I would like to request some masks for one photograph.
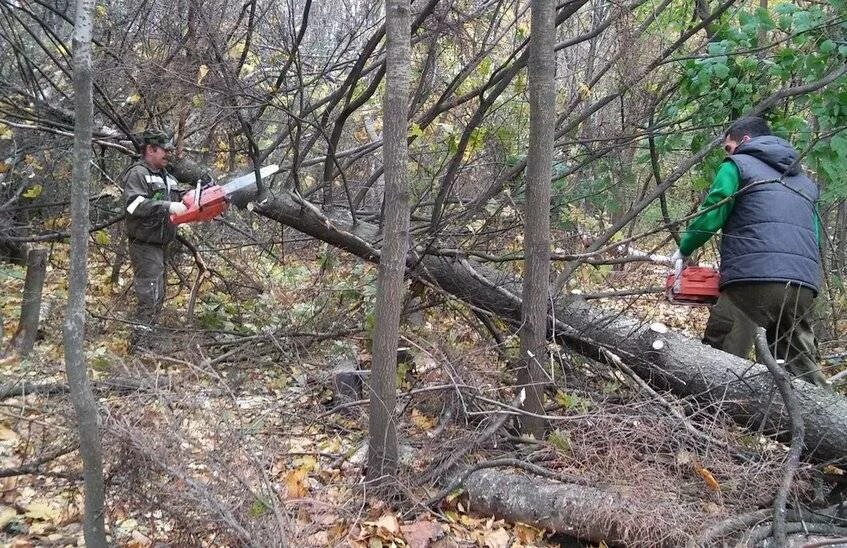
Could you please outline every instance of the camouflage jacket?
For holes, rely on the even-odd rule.
[[[123,177],[123,199],[126,215],[126,229],[129,239],[155,244],[167,244],[175,238],[176,230],[169,220],[169,202],[180,200],[180,193],[177,187],[177,180],[165,171],[154,171],[144,160],[139,160],[128,168]]]

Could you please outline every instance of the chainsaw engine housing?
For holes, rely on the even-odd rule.
[[[671,273],[666,280],[666,294],[669,301],[676,303],[699,305],[708,305],[713,304],[717,301],[719,294],[719,286],[720,276],[718,272],[711,268],[691,266],[683,269],[680,276],[680,287],[678,292],[673,291],[675,276]]]

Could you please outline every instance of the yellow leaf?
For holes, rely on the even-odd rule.
[[[483,540],[485,548],[507,548],[510,544],[510,537],[507,531],[501,527],[497,529],[486,533]]]
[[[375,527],[377,528],[377,535],[387,540],[391,540],[396,535],[400,534],[400,524],[396,517],[390,513],[386,513],[380,517],[377,521],[367,521],[362,524]]]
[[[339,437],[335,437],[319,444],[319,450],[330,453],[335,453],[341,450],[341,441]]]
[[[420,137],[423,135],[423,131],[419,124],[415,123],[417,122],[412,122],[412,123],[409,129],[409,136],[414,137]]]
[[[704,481],[709,489],[715,492],[719,492],[721,490],[720,485],[711,472],[706,468],[695,464],[695,470],[697,473]]]
[[[18,434],[12,430],[3,425],[0,425],[0,441],[13,441],[18,439]]]
[[[0,123],[0,139],[5,140],[10,140],[13,136],[11,128],[4,124]]]
[[[101,19],[105,18],[107,14],[107,10],[105,6],[101,5],[98,4],[95,9],[95,15],[97,19]]]
[[[417,409],[413,409],[411,415],[411,419],[414,425],[421,430],[427,431],[432,429],[435,425],[435,419],[429,417],[423,414],[419,411]]]
[[[22,195],[23,197],[32,199],[37,197],[41,195],[43,189],[42,185],[34,185],[26,190]]]
[[[243,52],[246,45],[244,41],[242,41],[235,44],[228,50],[227,55],[232,59],[238,59]]]
[[[109,234],[102,230],[101,230],[94,233],[94,237],[95,241],[98,245],[107,245],[110,240]]]
[[[583,82],[578,83],[578,91],[581,99],[586,100],[590,98],[592,93],[590,88]]]
[[[50,505],[44,502],[38,501],[37,500],[30,503],[27,507],[26,516],[32,520],[53,521],[59,516],[60,512]]]
[[[125,105],[131,105],[137,103],[141,98],[140,94],[138,93],[133,93],[126,98],[124,102]]]
[[[309,486],[307,481],[308,475],[307,471],[300,469],[296,469],[286,473],[284,481],[289,499],[290,498],[299,498],[305,496],[309,491]]]
[[[516,523],[514,527],[514,533],[517,539],[521,544],[528,545],[533,545],[538,543],[542,536],[543,531],[529,525],[521,523]]]
[[[203,64],[198,68],[197,85],[199,86],[202,82],[208,73],[209,69],[207,65]]]
[[[132,531],[131,535],[131,539],[124,545],[127,548],[146,548],[152,545],[152,541],[147,537],[143,534],[138,531]]]
[[[13,508],[4,506],[0,510],[0,530],[4,529],[8,524],[16,518],[17,512]]]
[[[294,459],[293,464],[298,467],[298,469],[303,471],[307,474],[315,469],[317,464],[317,460],[312,455],[307,455]]]

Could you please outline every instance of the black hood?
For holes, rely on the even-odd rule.
[[[737,147],[734,154],[745,154],[756,158],[764,162],[779,172],[792,177],[802,172],[797,152],[792,145],[783,139],[772,135],[753,137]]]

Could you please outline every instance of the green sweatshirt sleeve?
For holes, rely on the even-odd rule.
[[[680,237],[679,249],[683,255],[688,256],[705,243],[718,231],[723,227],[734,206],[734,201],[732,197],[737,192],[739,185],[739,171],[732,161],[725,161],[721,165],[716,174],[708,194],[700,207],[698,216],[693,219],[684,233]]]

